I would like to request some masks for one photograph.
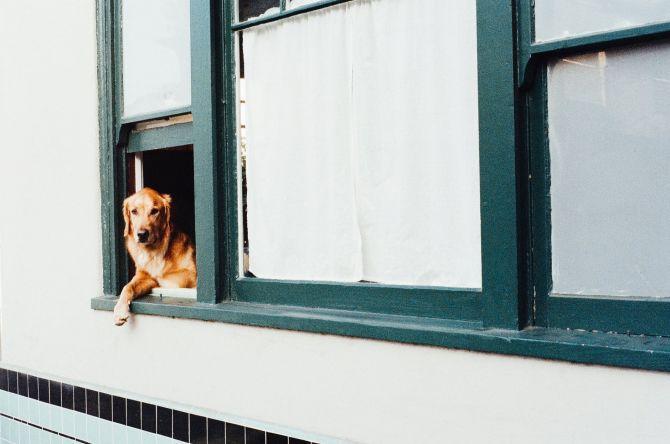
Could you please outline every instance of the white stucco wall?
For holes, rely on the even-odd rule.
[[[210,409],[225,413],[356,441],[385,443],[434,442],[667,442],[670,435],[670,376],[665,374],[535,360],[286,331],[144,316],[123,328],[113,327],[111,313],[91,311],[88,299],[101,293],[100,205],[98,167],[95,16],[94,0],[30,1],[0,2],[0,244],[2,248],[2,360],[6,363],[75,380]]]

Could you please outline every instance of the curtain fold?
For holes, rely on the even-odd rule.
[[[246,105],[249,268],[256,276],[264,278],[355,282],[363,280],[391,284],[477,288],[481,287],[476,40],[475,0],[442,1],[438,0],[358,0],[244,32]]]

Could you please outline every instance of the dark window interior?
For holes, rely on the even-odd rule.
[[[258,17],[269,9],[275,7],[279,7],[279,0],[239,0],[238,4],[239,18],[240,22],[247,20],[254,17]]]
[[[195,243],[194,175],[193,158],[193,151],[192,146],[184,146],[175,148],[147,151],[142,154],[143,176],[144,186],[152,188],[163,194],[169,194],[172,198],[171,216],[174,226],[189,235]],[[130,154],[128,158],[128,186],[127,195],[132,195],[135,191],[134,155]]]
[[[192,146],[178,148],[150,151],[143,153],[143,164],[144,186],[152,188],[163,194],[169,194],[172,198],[172,206],[171,215],[174,226],[188,234],[195,243],[194,175]]]

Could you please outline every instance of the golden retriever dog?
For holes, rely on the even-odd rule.
[[[114,324],[121,326],[128,320],[130,313],[130,304],[135,298],[148,294],[154,287],[181,288],[194,288],[197,283],[195,248],[190,238],[173,227],[170,216],[171,198],[168,194],[161,194],[150,188],[144,188],[125,199],[123,203],[123,214],[125,223],[124,234],[127,249],[135,265],[135,275],[128,284],[124,286],[114,309]]]

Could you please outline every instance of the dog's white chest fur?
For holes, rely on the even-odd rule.
[[[162,254],[151,254],[148,252],[140,250],[137,254],[135,259],[137,267],[142,269],[145,271],[155,279],[161,277],[165,266],[165,262],[164,258]]]

